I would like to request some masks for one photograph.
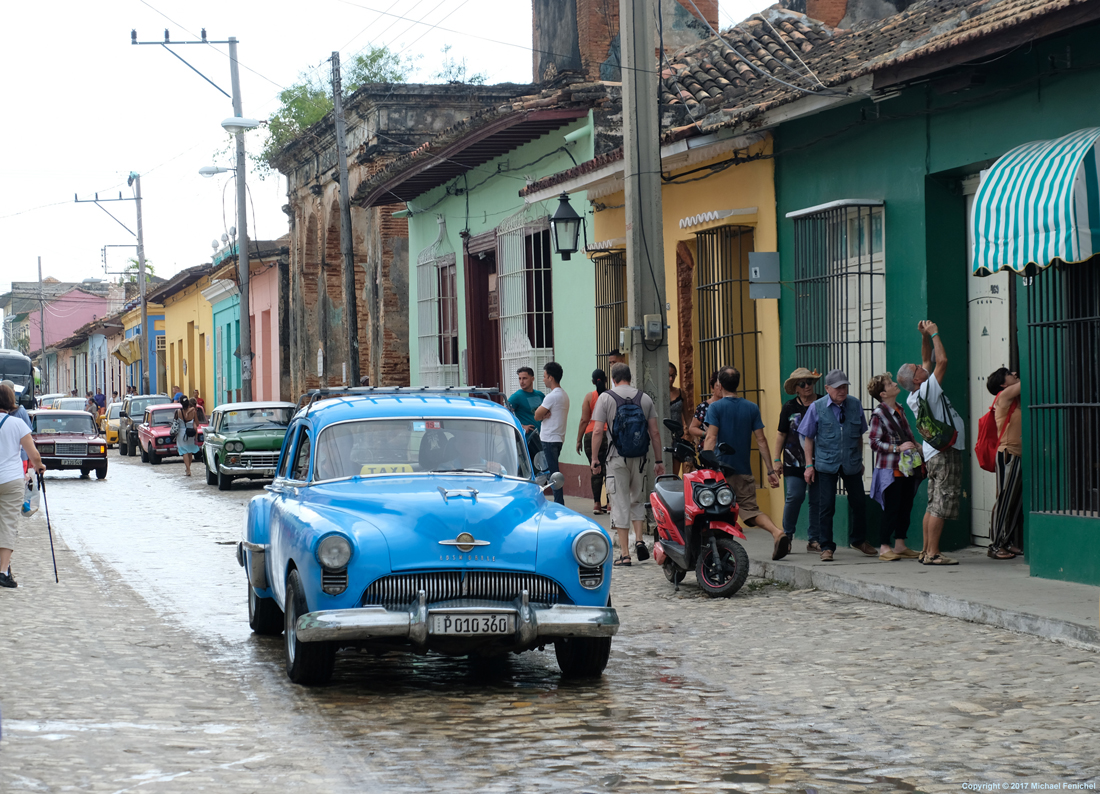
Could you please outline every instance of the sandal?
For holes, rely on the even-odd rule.
[[[1002,560],[1013,559],[1016,555],[1007,549],[989,546],[987,550],[987,556],[994,559]]]
[[[638,540],[635,544],[635,551],[639,562],[649,559],[650,555],[649,551],[644,542]]]
[[[784,534],[775,540],[773,548],[772,560],[778,560],[784,558],[791,550],[792,541],[790,536]]]
[[[624,567],[631,566],[631,559],[628,555],[623,555],[613,562],[613,567]]]
[[[927,555],[923,563],[925,565],[957,565],[958,561],[940,554],[936,554],[935,556],[928,557]]]

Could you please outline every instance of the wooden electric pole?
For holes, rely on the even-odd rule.
[[[350,385],[356,387],[360,385],[359,349],[357,301],[355,282],[355,272],[346,145],[345,121],[342,103],[342,93],[339,51],[334,51],[331,57],[332,83],[339,180],[340,241],[343,258],[344,302],[349,361],[348,370]]]

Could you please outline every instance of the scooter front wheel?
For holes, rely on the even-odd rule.
[[[669,582],[676,584],[682,582],[686,575],[686,572],[676,566],[670,561],[666,561],[662,567],[664,574]]]
[[[717,538],[716,542],[720,559],[716,559],[711,545],[705,543],[701,549],[696,569],[696,574],[699,585],[711,597],[730,597],[742,587],[748,576],[749,564],[747,553],[740,544],[729,538]]]

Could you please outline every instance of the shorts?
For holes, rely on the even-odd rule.
[[[644,521],[646,517],[643,496],[645,477],[643,458],[624,458],[616,456],[607,460],[605,486],[611,511],[611,528],[629,529],[632,521]]]
[[[732,475],[726,479],[734,493],[738,507],[738,518],[746,523],[762,513],[757,504],[755,479],[750,475]]]
[[[15,550],[15,543],[18,536],[18,522],[25,520],[21,514],[25,481],[22,477],[0,485],[0,548]]]
[[[946,520],[958,519],[962,480],[962,455],[957,449],[950,448],[940,452],[927,462],[928,481],[927,514]]]

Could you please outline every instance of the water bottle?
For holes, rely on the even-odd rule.
[[[29,517],[36,513],[39,508],[40,498],[40,492],[37,479],[33,476],[26,484],[24,491],[24,499],[22,507],[22,516]]]

